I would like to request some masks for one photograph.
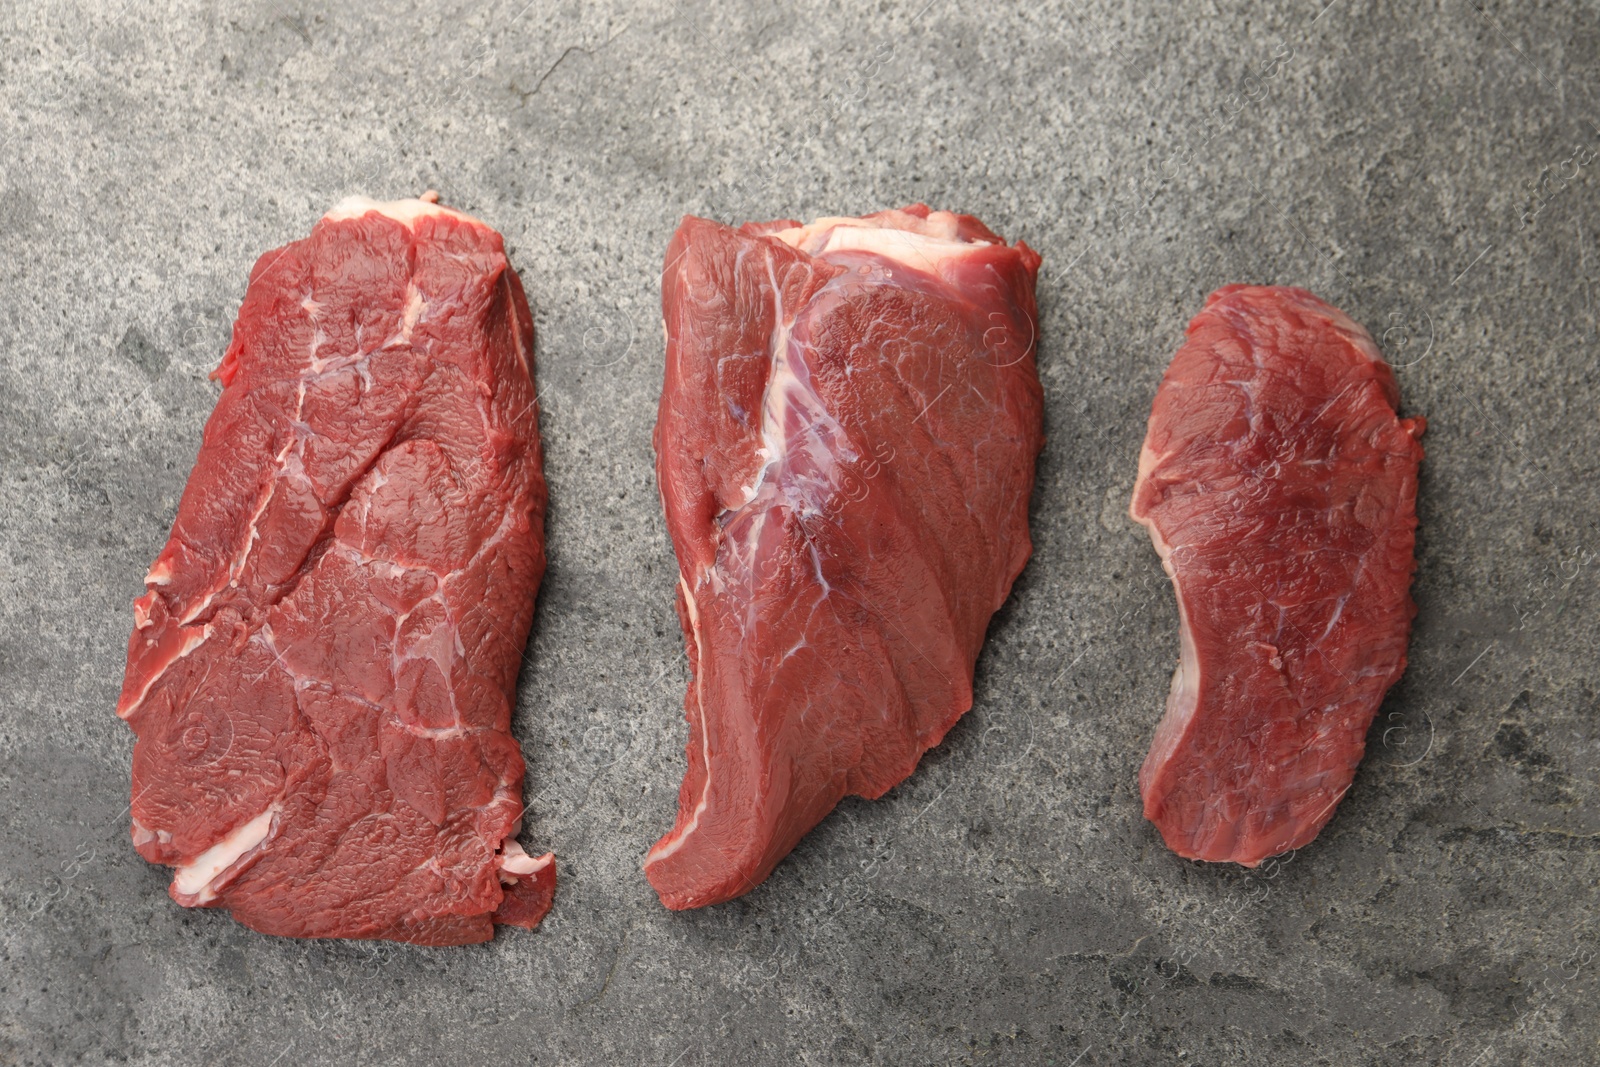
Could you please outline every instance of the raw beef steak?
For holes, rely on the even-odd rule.
[[[1399,419],[1397,381],[1364,328],[1302,289],[1234,285],[1216,291],[1193,321],[1156,394],[1131,505],[1131,517],[1146,526],[1177,593],[1182,653],[1166,709],[1139,777],[1145,812],[1171,849],[1186,858],[1255,865],[1269,856],[1307,844],[1331,817],[1363,754],[1365,735],[1386,691],[1403,673],[1411,619],[1415,503],[1424,419]]]
[[[649,852],[644,870],[668,908],[692,908],[724,901],[750,890],[847,794],[876,798],[905,777],[972,704],[972,671],[988,625],[1029,556],[1028,506],[1041,432],[1042,395],[1034,363],[1036,253],[1024,245],[1009,247],[974,218],[917,207],[865,216],[730,227],[686,217],[670,244],[662,283],[667,342],[665,382],[655,435],[658,479],[680,569],[678,608],[694,677],[684,700],[691,734],[676,824]]]
[[[137,603],[119,712],[134,729],[133,840],[145,859],[177,868],[169,892],[183,906],[226,906],[242,923],[266,933],[310,937],[383,938],[440,946],[489,940],[496,922],[533,927],[549,908],[556,880],[552,856],[530,857],[517,845],[524,763],[509,730],[517,676],[543,566],[544,483],[531,371],[532,317],[499,235],[481,222],[423,199],[380,204],[354,197],[333,208],[307,237],[258,260],[217,377],[224,385],[166,544]]]

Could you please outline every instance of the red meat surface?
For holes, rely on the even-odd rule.
[[[508,727],[543,559],[545,493],[531,365],[533,319],[495,230],[425,199],[380,204],[352,197],[319,221],[310,235],[258,260],[217,377],[224,384],[168,539],[137,602],[119,711],[134,730],[133,841],[146,860],[176,868],[169,893],[183,906],[225,907],[252,929],[287,936],[391,939],[435,946],[488,940],[496,922],[533,927],[549,907],[556,882],[552,856],[530,857],[517,844],[524,762]]]
[[[1042,394],[1034,363],[1036,253],[1022,244],[1010,247],[975,219],[918,206],[859,218],[753,224],[739,230],[687,217],[669,245],[663,279],[667,366],[655,437],[659,486],[680,569],[678,608],[694,678],[684,699],[690,733],[676,824],[647,854],[646,874],[668,908],[690,908],[726,901],[751,889],[847,794],[875,798],[909,775],[972,703],[972,672],[989,622],[1029,557],[1028,506],[1041,437]]]
[[[1308,844],[1332,816],[1362,758],[1366,733],[1386,692],[1404,671],[1413,604],[1415,501],[1424,419],[1398,419],[1399,392],[1394,375],[1364,328],[1302,289],[1232,285],[1216,291],[1193,321],[1156,394],[1129,512],[1147,528],[1177,593],[1182,652],[1167,706],[1139,777],[1145,812],[1172,850],[1187,858],[1256,865],[1266,858]]]

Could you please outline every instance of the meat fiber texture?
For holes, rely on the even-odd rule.
[[[508,727],[543,561],[543,517],[546,501],[531,365],[533,319],[495,230],[425,199],[380,203],[353,197],[331,210],[306,238],[264,255],[256,265],[217,378],[224,384],[167,541],[138,600],[119,712],[134,729],[133,840],[145,859],[177,868],[169,892],[183,906],[225,907],[252,929],[285,936],[390,939],[436,946],[488,940],[496,923],[537,925],[555,892],[554,858],[529,856],[518,846],[524,761]]]
[[[1173,851],[1187,858],[1252,865],[1315,839],[1352,782],[1371,723],[1386,692],[1404,671],[1413,604],[1415,501],[1424,419],[1398,419],[1398,383],[1366,330],[1302,289],[1233,285],[1216,291],[1193,321],[1156,394],[1130,511],[1147,528],[1177,593],[1182,651],[1166,709],[1139,777],[1145,812]]]
[[[1034,361],[1036,253],[1021,243],[1011,248],[976,219],[917,206],[860,218],[826,218],[805,226],[789,220],[734,228],[686,217],[669,245],[663,279],[667,366],[655,437],[659,486],[680,569],[677,604],[694,678],[684,699],[690,735],[675,827],[649,851],[644,870],[665,905],[679,910],[726,901],[751,889],[847,794],[875,798],[908,776],[972,703],[972,672],[989,623],[1031,553],[1027,510],[1042,433],[1042,394]]]

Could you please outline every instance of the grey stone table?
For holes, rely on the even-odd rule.
[[[1600,1061],[1600,736],[1596,721],[1597,551],[1600,30],[1592,4],[1474,0],[1184,3],[755,2],[146,3],[6,3],[0,22],[0,1062],[7,1064],[1179,1064],[1591,1064]],[[515,721],[530,767],[528,845],[558,851],[560,895],[542,929],[453,950],[263,938],[216,912],[179,910],[127,841],[130,732],[113,714],[134,595],[167,530],[217,390],[210,382],[252,263],[351,191],[392,198],[430,188],[503,230],[536,308],[551,503],[549,559]],[[643,851],[670,824],[682,762],[685,662],[671,602],[675,570],[652,479],[650,436],[661,373],[657,270],[666,239],[686,211],[728,220],[855,213],[917,201],[968,212],[1043,252],[1041,365],[1049,431],[1033,505],[1036,554],[989,637],[972,711],[911,778],[879,802],[847,801],[753,894],[699,914],[666,913],[638,871]],[[1140,815],[1135,777],[1176,661],[1175,610],[1147,538],[1123,514],[1157,377],[1207,292],[1233,280],[1304,284],[1370,326],[1399,370],[1407,411],[1428,416],[1413,665],[1380,714],[1355,788],[1317,843],[1256,872],[1189,864],[1169,854]]]

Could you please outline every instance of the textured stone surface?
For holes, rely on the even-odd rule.
[[[1597,714],[1596,269],[1600,32],[1587,5],[1469,0],[1200,4],[727,3],[149,4],[80,1],[0,10],[0,843],[0,1063],[1075,1064],[1588,1064],[1600,1059],[1600,794]],[[430,188],[503,230],[537,310],[551,504],[549,559],[515,725],[530,764],[530,846],[558,851],[562,888],[544,928],[466,950],[275,940],[173,904],[127,840],[128,729],[112,715],[134,595],[166,532],[216,390],[204,377],[222,353],[250,264],[350,191],[390,198]],[[848,801],[748,898],[698,914],[667,914],[638,872],[643,851],[670,823],[682,761],[684,660],[671,602],[674,568],[651,478],[650,433],[660,378],[659,253],[684,211],[728,220],[860,212],[917,200],[968,212],[1043,251],[1041,362],[1049,436],[1034,504],[1037,551],[981,660],[976,708],[910,780],[877,803]],[[1369,325],[1399,366],[1406,411],[1428,415],[1413,666],[1381,713],[1355,786],[1321,839],[1291,859],[1252,873],[1178,861],[1140,817],[1134,780],[1176,659],[1176,618],[1153,551],[1123,514],[1150,399],[1185,322],[1212,288],[1233,280],[1305,285]]]

